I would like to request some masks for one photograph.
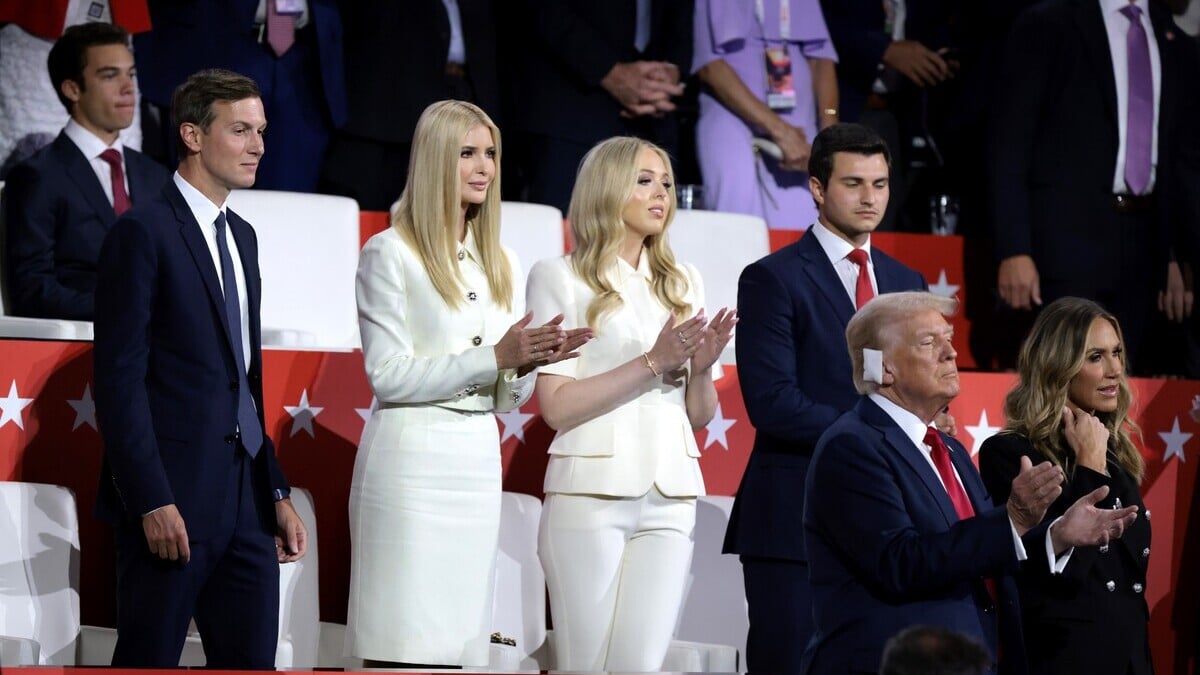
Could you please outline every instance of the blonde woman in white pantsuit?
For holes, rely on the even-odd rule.
[[[499,131],[483,111],[467,102],[443,101],[427,107],[416,127],[407,184],[387,230],[371,238],[361,253],[356,289],[365,368],[379,405],[365,427],[356,458],[350,493],[351,572],[346,651],[374,667],[486,665],[490,630],[493,567],[498,537],[501,487],[500,447],[493,411],[517,409],[532,393],[535,366],[575,356],[573,349],[588,337],[589,330],[563,331],[560,316],[531,329],[531,315],[522,316],[522,273],[514,254],[499,244]]]
[[[541,261],[531,269],[527,298],[536,319],[565,315],[565,324],[591,326],[596,336],[579,358],[540,368],[536,386],[543,418],[555,430],[544,485],[546,499],[539,530],[539,553],[549,588],[558,669],[570,671],[653,671],[661,669],[680,608],[691,556],[696,497],[705,493],[693,431],[708,423],[718,402],[713,380],[721,374],[717,359],[737,320],[734,312],[723,309],[709,323],[703,313],[703,286],[694,266],[677,264],[667,244],[666,230],[676,210],[670,163],[662,149],[636,138],[618,137],[593,147],[582,162],[568,213],[577,249],[568,257]]]

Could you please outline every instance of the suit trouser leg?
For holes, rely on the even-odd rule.
[[[557,668],[562,670],[655,671],[661,669],[678,617],[693,547],[692,536],[695,520],[695,499],[669,499],[655,489],[638,499],[548,494],[539,532],[539,554],[546,574],[555,629]]]
[[[279,593],[279,570],[273,537],[264,531],[257,507],[251,474],[251,463],[247,457],[240,464],[239,489],[236,493],[238,506],[234,533],[198,595],[195,618],[202,638],[208,667],[234,669],[270,669],[274,667],[278,633]]]
[[[741,555],[749,617],[746,662],[750,672],[796,673],[800,671],[800,664],[804,651],[815,628],[812,613],[812,601],[807,564],[803,562]]]

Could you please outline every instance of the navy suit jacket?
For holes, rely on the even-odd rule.
[[[942,436],[977,516],[960,521],[945,488],[923,454],[886,413],[866,396],[852,410],[839,418],[820,438],[806,482],[808,494],[803,517],[817,630],[804,656],[809,673],[877,672],[886,640],[901,630],[915,624],[942,626],[970,635],[997,654],[998,635],[1003,651],[1002,672],[1020,673],[1026,668],[1016,587],[1011,575],[1019,568],[1006,509],[993,507],[968,451],[953,438]],[[1027,546],[1041,546],[1045,525],[1027,533]],[[982,579],[995,579],[1000,607],[998,613]]]
[[[223,293],[213,260],[196,220],[174,182],[169,180],[158,196],[129,210],[115,223],[101,251],[95,317],[95,401],[105,450],[97,503],[97,515],[112,522],[135,521],[149,511],[174,502],[179,509],[191,538],[212,537],[226,500],[237,496],[227,494],[237,459],[238,380],[231,339],[225,322]],[[261,286],[256,235],[250,225],[229,210],[226,220],[239,249],[245,276],[250,322],[249,386],[262,421],[262,372],[260,320]],[[273,490],[288,487],[275,459],[273,445],[264,430],[264,444],[254,460],[253,478],[264,527],[274,532]]]
[[[139,86],[145,97],[169,109],[174,88],[200,69],[219,67],[234,71],[253,79],[262,91],[264,101],[274,99],[273,90],[276,86],[285,90],[280,100],[286,100],[287,90],[295,88],[293,83],[278,80],[273,74],[273,64],[277,58],[265,41],[259,42],[255,24],[256,0],[149,0],[153,30],[137,35],[134,41],[137,60]],[[342,125],[346,118],[345,76],[342,40],[343,30],[336,0],[307,0],[310,21],[304,30],[315,30],[320,76],[319,90],[324,93],[327,112],[334,127]],[[175,134],[170,134],[172,144]]]
[[[60,133],[53,142],[13,169],[8,175],[4,193],[8,286],[12,315],[77,320],[92,320],[97,261],[103,240],[116,219],[116,215],[89,161],[65,133]],[[168,176],[166,170],[153,160],[132,149],[124,148],[124,164],[131,202],[135,204],[156,194]]]
[[[1044,292],[1048,285],[1069,284],[1068,293],[1092,295],[1111,286],[1120,276],[1111,272],[1096,275],[1096,270],[1118,270],[1127,247],[1112,207],[1113,178],[1118,150],[1117,94],[1107,35],[1099,4],[1093,0],[1053,0],[1036,5],[1017,17],[1006,47],[1001,76],[994,99],[996,110],[991,141],[990,179],[996,255],[1001,259],[1022,254],[1035,258]],[[1150,2],[1149,13],[1160,55],[1162,75],[1153,228],[1142,236],[1142,248],[1155,275],[1151,283],[1161,286],[1169,249],[1182,258],[1195,261],[1200,227],[1200,153],[1195,119],[1200,118],[1195,90],[1198,79],[1194,46],[1174,24],[1163,3]]]
[[[519,53],[521,59],[511,83],[512,124],[527,132],[590,145],[611,136],[629,132],[626,120],[620,117],[621,106],[599,83],[615,64],[638,60],[666,61],[676,65],[683,77],[688,72],[692,54],[692,2],[681,0],[652,0],[649,41],[642,55],[635,51],[636,0],[606,0],[602,2],[579,2],[575,0],[524,0],[523,5],[528,17],[528,47]],[[657,121],[655,132],[674,138],[675,115],[668,115]]]
[[[738,298],[739,328],[735,347],[742,394],[750,420],[756,430],[754,446],[738,492],[724,546],[724,552],[801,561],[806,560],[801,525],[805,477],[812,454],[820,435],[857,400],[844,333],[855,308],[816,237],[808,233],[798,241],[748,266],[740,277]],[[927,289],[927,284],[921,275],[875,247],[871,251],[879,293]]]

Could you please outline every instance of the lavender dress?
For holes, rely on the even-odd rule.
[[[780,38],[780,0],[763,0],[764,17],[761,23],[755,16],[755,0],[697,0],[694,17],[694,51],[692,72],[719,58],[725,59],[751,91],[765,102],[767,86],[763,51],[769,46],[786,45],[791,61],[797,104],[793,109],[775,111],[789,123],[803,129],[811,143],[818,130],[809,58],[837,58],[818,0],[790,0],[790,40]],[[772,158],[757,159],[751,145],[752,129],[707,90],[700,93],[700,114],[697,126],[697,152],[705,188],[705,206],[712,210],[763,216],[771,229],[807,229],[816,219],[816,209],[808,190],[808,173],[781,170]]]

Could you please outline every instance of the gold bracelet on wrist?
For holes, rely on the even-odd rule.
[[[825,108],[820,111],[823,116],[837,117],[839,112],[837,108]]]
[[[644,352],[642,356],[644,360],[646,367],[650,370],[654,377],[659,377],[661,374],[656,368],[654,363],[649,356],[648,352]]]

